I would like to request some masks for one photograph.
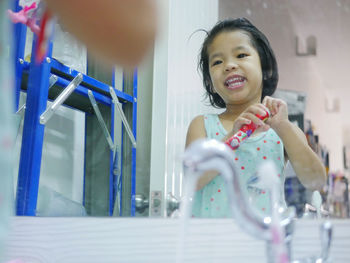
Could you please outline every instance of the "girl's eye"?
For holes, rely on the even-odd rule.
[[[212,65],[213,66],[223,63],[221,62],[223,61],[217,60],[213,62]]]
[[[248,54],[242,53],[238,55],[237,58],[243,58],[247,56],[248,56]]]

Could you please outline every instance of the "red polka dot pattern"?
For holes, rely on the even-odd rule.
[[[267,159],[272,160],[277,163],[283,159],[283,152],[281,152],[281,146],[283,142],[278,136],[268,134],[271,136],[266,136],[250,146],[247,143],[247,153],[245,152],[246,148],[242,148],[242,151],[237,151],[234,157],[233,157],[238,170],[240,166],[241,171],[240,173],[243,177],[250,176],[252,167],[255,167],[254,161],[258,163],[267,161]],[[211,184],[211,191],[204,197],[203,195],[203,201],[206,200],[205,213],[212,213],[216,214],[224,212],[226,206],[221,206],[222,201],[223,202],[227,203],[226,192],[224,187],[219,183]],[[269,211],[269,204],[265,203],[267,202],[269,193],[267,189],[255,189],[254,195],[258,194],[256,206],[259,210],[265,212]],[[215,126],[215,121],[211,123],[213,129],[210,133],[212,138],[218,139],[225,134],[222,131],[222,124],[217,118]],[[278,170],[278,177],[283,176],[282,171]],[[236,135],[242,136],[243,132],[239,131]],[[209,116],[204,118],[210,120]],[[223,217],[227,217],[224,214]]]

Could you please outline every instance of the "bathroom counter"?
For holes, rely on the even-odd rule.
[[[57,263],[82,262],[86,263],[109,262],[141,263],[150,262],[175,262],[177,241],[179,230],[179,219],[127,218],[51,218],[29,217],[13,217],[11,223],[11,230],[5,248],[5,260],[21,259],[26,263]],[[185,251],[184,262],[211,262],[215,263],[234,262],[246,263],[257,262],[266,262],[265,255],[265,245],[263,241],[257,240],[242,232],[232,219],[191,219],[189,227],[189,232],[185,241]],[[311,220],[297,220],[293,241],[293,255],[297,258],[315,255],[319,255],[320,249],[319,227],[321,221]],[[332,220],[333,226],[333,241],[331,249],[331,257],[335,263],[350,263],[350,220]]]

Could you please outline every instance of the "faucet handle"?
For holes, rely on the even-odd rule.
[[[281,226],[284,228],[285,236],[284,240],[286,247],[289,260],[291,260],[292,252],[292,243],[293,235],[295,227],[296,210],[295,207],[289,207],[286,209],[281,209],[280,211],[282,220],[281,221]]]
[[[291,239],[294,231],[295,220],[296,218],[296,212],[295,207],[288,207],[287,209],[283,209],[281,208],[279,212],[280,212],[282,220],[281,221],[281,225],[284,229],[285,231],[286,239]]]
[[[170,191],[167,195],[166,202],[167,216],[171,216],[174,211],[179,209],[180,205],[180,200],[178,200]]]
[[[316,211],[317,218],[320,219],[322,215],[321,216],[321,211],[322,199],[321,195],[319,191],[314,191],[312,194],[312,198],[311,203],[315,209]]]
[[[327,221],[323,223],[322,224],[320,227],[321,247],[321,256],[322,262],[328,262],[329,258],[329,253],[331,245],[332,239],[333,226],[332,225],[330,221]]]

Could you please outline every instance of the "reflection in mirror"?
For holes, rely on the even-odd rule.
[[[16,75],[17,81],[21,84],[17,99],[18,109],[16,116],[17,132],[15,152],[17,167],[14,171],[17,215],[55,216],[128,216],[135,214],[131,196],[135,190],[136,154],[130,142],[129,134],[136,134],[137,98],[137,76],[133,71],[121,70],[105,64],[87,54],[86,48],[56,23],[52,54],[49,53],[45,63],[41,67],[50,66],[49,71],[35,72],[32,56],[33,34],[28,30],[26,35],[17,36],[17,42],[23,44],[23,58],[19,66],[22,73]],[[71,80],[80,72],[85,75],[83,81],[76,84]],[[41,114],[45,110],[54,113],[42,123]],[[126,133],[126,124],[122,125],[122,119],[133,128],[130,132]],[[118,102],[111,99],[115,93],[119,97]],[[112,94],[109,87],[115,87]],[[49,90],[46,83],[50,79]],[[68,93],[69,88],[74,93]],[[147,126],[144,133],[147,134]]]
[[[292,123],[297,124],[308,140],[307,144],[317,156],[318,163],[325,168],[327,174],[342,171],[346,172],[343,166],[342,145],[346,143],[346,138],[342,134],[348,124],[344,109],[338,112],[329,112],[326,101],[331,101],[338,96],[340,87],[347,83],[346,64],[348,60],[338,56],[336,61],[343,61],[337,70],[325,67],[330,59],[329,46],[333,46],[334,40],[330,42],[329,35],[337,34],[339,38],[346,42],[349,38],[346,32],[342,32],[341,25],[349,24],[345,2],[341,9],[338,4],[323,2],[318,7],[317,15],[312,14],[314,1],[307,2],[307,6],[303,1],[297,2],[281,1],[240,1],[236,2],[220,0],[219,5],[219,20],[230,18],[246,17],[254,23],[268,38],[275,53],[279,69],[279,80],[277,92],[274,96],[288,102],[289,118]],[[209,31],[218,19],[211,23],[197,27],[186,35],[188,48],[194,55],[188,54],[180,48],[177,40],[181,39],[178,27],[171,28],[172,36],[170,43],[176,55],[170,56],[169,70],[168,74],[173,74],[171,80],[168,84],[168,103],[166,133],[165,159],[166,167],[161,171],[165,171],[165,193],[170,192],[180,199],[182,195],[182,173],[175,164],[178,153],[182,153],[183,149],[178,141],[183,129],[187,130],[191,120],[197,115],[214,112],[208,108],[204,110],[197,105],[209,104],[201,101],[204,90],[200,81],[192,82],[191,75],[175,66],[181,65],[184,67],[192,62],[189,72],[196,74],[194,70],[201,45],[206,37],[204,32],[196,32],[188,41],[187,39],[195,30],[203,28]],[[330,180],[319,191],[322,198],[322,204],[319,210],[316,206],[317,202],[312,198],[315,189],[300,182],[291,164],[282,168],[285,179],[284,193],[287,204],[296,207],[299,216],[312,217],[317,216],[316,210],[325,211],[320,215],[327,216],[335,216],[330,213],[331,208],[332,184]],[[327,71],[334,71],[334,75],[342,71],[342,76],[330,84]],[[328,13],[330,9],[330,24],[325,23],[320,14]],[[181,82],[179,76],[187,76],[186,81]],[[182,58],[187,63],[183,65],[177,61]],[[347,90],[342,90],[340,98],[347,94]],[[348,190],[341,193],[347,198]],[[191,49],[193,43],[198,44],[195,49]],[[204,3],[200,12],[205,13]],[[184,93],[188,94],[187,98],[182,97]],[[227,131],[231,130],[233,126],[228,126]],[[188,25],[187,29],[192,25],[185,20]],[[307,44],[305,39],[312,39]],[[344,52],[348,48],[344,44]],[[177,20],[177,25],[183,25]],[[345,209],[349,203],[344,203]],[[213,113],[220,113],[219,109]],[[338,44],[343,47],[343,42]],[[346,100],[342,105],[346,106]],[[158,165],[162,165],[161,160]],[[298,38],[298,47],[296,43]]]
[[[349,49],[350,39],[350,32],[346,29],[350,22],[350,1],[317,1],[317,7],[314,1],[239,1],[219,0],[219,19],[246,17],[267,36],[275,53],[278,65],[280,78],[277,91],[273,96],[282,99],[288,103],[289,120],[298,125],[305,134],[309,145],[325,166],[327,174],[327,183],[319,190],[320,195],[300,182],[294,170],[295,166],[288,163],[284,171],[286,177],[285,184],[285,198],[288,206],[295,206],[299,217],[314,218],[318,216],[327,217],[345,218],[349,217],[349,189],[348,185],[349,171],[347,164],[348,155],[347,151],[349,140],[348,132],[350,123],[347,115],[350,95],[345,87],[349,80],[347,70],[350,57]],[[329,64],[330,60],[334,62],[330,68]]]
[[[114,75],[111,67],[101,65],[88,56],[84,47],[74,41],[57,25],[53,48],[52,65],[63,65],[81,72],[126,94],[121,101],[125,115],[132,129],[137,129],[137,151],[133,158],[133,149],[120,117],[115,120],[111,117],[115,109],[110,106],[111,97],[107,90],[94,93],[101,115],[116,146],[116,151],[112,152],[88,96],[80,89],[71,95],[46,125],[37,196],[36,207],[30,213],[40,216],[166,216],[170,216],[177,207],[182,195],[183,175],[178,157],[184,150],[186,131],[191,119],[200,113],[222,113],[205,106],[202,100],[203,87],[196,71],[197,56],[205,35],[195,31],[202,28],[209,30],[218,19],[246,17],[266,35],[275,54],[278,66],[279,78],[277,90],[273,97],[284,100],[288,105],[289,120],[300,128],[306,136],[308,144],[321,161],[327,172],[327,182],[319,191],[320,195],[299,179],[292,163],[281,166],[281,176],[284,181],[284,198],[288,206],[294,206],[299,217],[313,218],[318,216],[344,218],[349,216],[349,190],[348,185],[350,156],[349,121],[347,116],[349,92],[345,87],[350,80],[347,71],[350,54],[348,50],[350,35],[346,25],[350,25],[350,1],[344,1],[309,0],[288,1],[219,0],[217,10],[207,3],[205,7],[188,7],[200,11],[197,18],[176,19],[186,15],[171,4],[165,8],[174,15],[165,18],[168,24],[165,48],[157,42],[146,61],[138,70],[137,96],[133,92],[133,72],[125,73],[118,69]],[[22,81],[22,91],[19,101],[19,108],[25,103],[29,76],[28,66],[31,52],[31,36],[28,30],[26,40]],[[52,72],[62,79],[49,90],[49,106],[71,79],[70,72],[61,69]],[[19,165],[24,118],[18,115],[17,160]],[[233,128],[228,120],[219,119],[227,132]],[[84,83],[84,89],[98,90],[92,83]],[[17,188],[17,195],[26,191],[21,188]],[[160,53],[161,48],[167,49],[167,54]],[[60,210],[54,211],[50,209],[60,206]],[[188,23],[198,18],[199,23]],[[181,103],[192,105],[181,108]],[[207,20],[201,20],[204,13]],[[136,157],[135,165],[131,164]],[[19,170],[15,170],[16,178]]]
[[[275,91],[278,81],[278,69],[274,53],[265,35],[246,18],[226,19],[218,23],[209,31],[201,49],[199,67],[201,71],[206,92],[212,106],[224,110],[219,114],[207,114],[196,117],[190,124],[187,135],[186,146],[201,138],[208,138],[221,141],[228,145],[234,152],[233,160],[241,180],[241,191],[246,192],[253,207],[267,215],[273,213],[270,205],[273,194],[267,187],[266,178],[257,178],[260,167],[267,162],[271,162],[276,171],[273,175],[280,183],[279,198],[284,204],[283,187],[285,180],[284,167],[287,161],[291,163],[299,179],[307,187],[313,190],[319,190],[326,181],[325,169],[321,161],[308,145],[304,135],[300,129],[288,121],[288,115],[287,104],[282,100],[271,97]],[[224,182],[220,182],[217,174],[206,175],[205,181],[199,180],[202,186],[198,194],[202,200],[200,206],[210,211],[209,216],[216,216],[226,202],[220,197],[226,193],[229,186]],[[205,216],[204,210],[200,216]],[[215,206],[216,210],[212,211]]]

